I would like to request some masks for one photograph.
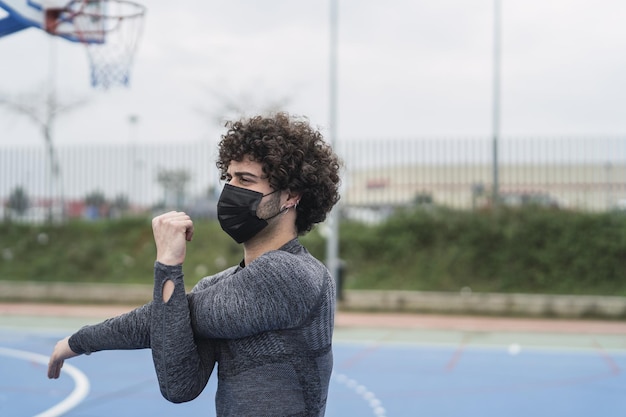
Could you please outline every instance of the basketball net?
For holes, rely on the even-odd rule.
[[[146,8],[140,4],[124,0],[74,0],[66,6],[57,22],[72,22],[73,30],[69,32],[54,33],[84,44],[87,51],[91,74],[91,83],[94,88],[107,89],[116,85],[129,86],[131,68],[136,50],[143,28],[143,24]]]

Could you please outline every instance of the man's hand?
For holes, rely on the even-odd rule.
[[[184,262],[186,254],[186,241],[191,241],[193,234],[193,223],[190,217],[183,212],[172,211],[156,217],[152,220],[152,225],[154,237],[157,249],[157,261],[165,265],[178,265]]]
[[[68,342],[69,336],[57,342],[50,358],[48,368],[48,378],[53,379],[59,378],[61,370],[65,360],[79,355],[71,350]]]

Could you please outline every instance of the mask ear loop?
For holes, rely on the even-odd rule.
[[[290,208],[294,206],[286,207],[285,205],[284,207],[280,207],[282,208],[275,214],[267,218],[263,219],[261,219],[267,221],[279,216],[280,215],[284,215],[289,209]]]

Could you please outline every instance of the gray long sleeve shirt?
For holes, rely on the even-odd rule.
[[[185,294],[182,266],[167,266],[155,263],[154,301],[125,314],[81,329],[69,339],[70,346],[76,353],[88,353],[102,350],[151,348],[160,388],[164,397],[173,402],[190,401],[204,390],[216,362],[218,366],[218,388],[216,398],[217,416],[323,416],[332,368],[332,338],[335,304],[335,286],[327,268],[294,239],[278,250],[265,253],[245,267],[237,266],[201,280],[189,294]],[[162,288],[167,279],[175,283],[174,293],[167,303],[162,301]]]

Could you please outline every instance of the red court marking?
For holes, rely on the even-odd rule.
[[[448,362],[446,366],[446,371],[449,372],[453,371],[460,360],[465,349],[470,339],[469,335],[465,334],[457,348]]]
[[[615,361],[604,349],[594,338],[593,343],[595,348],[605,362],[610,368],[613,375],[617,375],[621,373],[621,369]]]
[[[381,345],[382,344],[378,343],[367,348],[359,351],[355,354],[343,361],[339,366],[342,369],[350,369],[356,365],[364,359],[380,349]]]

